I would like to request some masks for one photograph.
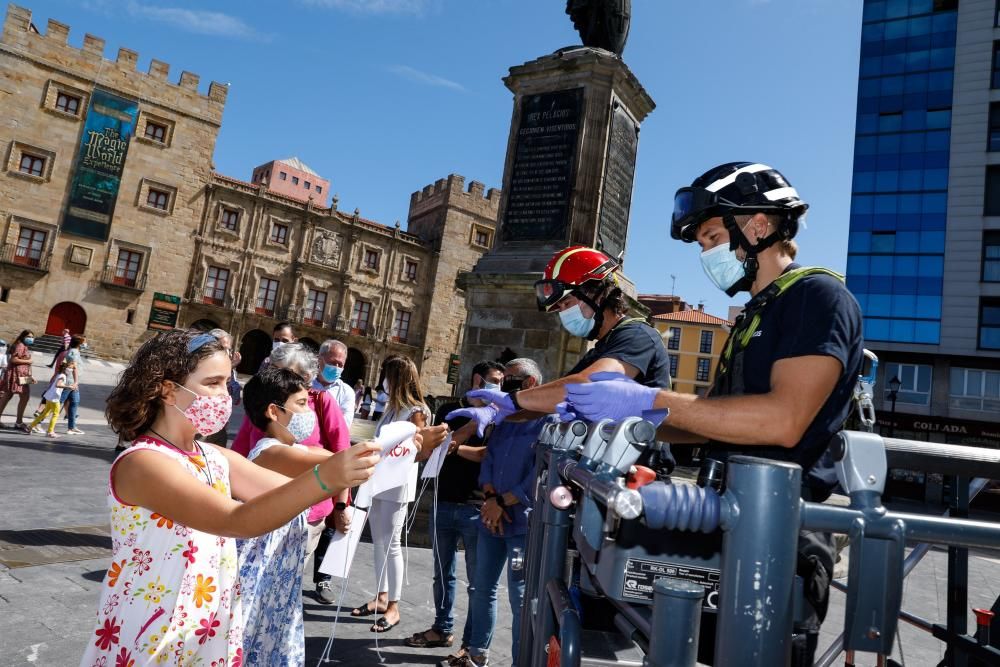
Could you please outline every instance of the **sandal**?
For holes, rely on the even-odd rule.
[[[387,632],[399,624],[400,620],[398,620],[394,623],[389,623],[384,616],[381,616],[370,629],[371,632],[379,634]]]
[[[375,603],[376,607],[374,610],[369,605],[372,603],[367,602],[362,605],[351,610],[350,615],[353,617],[362,617],[372,615],[378,613],[384,613],[385,609],[379,610],[377,608],[377,602]]]
[[[405,646],[417,648],[430,648],[451,647],[454,642],[454,635],[450,633],[444,634],[433,628],[415,633],[410,637],[403,640]],[[437,635],[440,639],[430,639],[431,632]]]

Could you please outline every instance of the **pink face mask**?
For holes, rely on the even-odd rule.
[[[182,413],[195,428],[197,433],[206,436],[217,433],[226,426],[230,418],[232,410],[232,398],[228,393],[210,396],[203,396],[177,383],[178,387],[193,394],[195,398],[186,410],[181,411],[175,404],[175,409]]]

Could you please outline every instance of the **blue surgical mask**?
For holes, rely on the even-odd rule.
[[[311,410],[302,412],[291,413],[291,418],[287,426],[282,425],[292,436],[296,443],[300,443],[311,436],[316,427],[317,419],[316,413]],[[278,406],[284,411],[290,412],[286,407]]]
[[[500,385],[496,383],[484,382],[481,387],[481,389],[486,390],[500,390]]]
[[[713,283],[724,292],[730,289],[745,276],[744,262],[738,258],[735,251],[730,249],[729,243],[723,243],[701,253],[700,258],[704,271]]]
[[[593,318],[587,318],[583,316],[580,304],[577,304],[565,310],[559,312],[560,319],[563,327],[572,335],[577,337],[586,338],[591,334],[595,323]]]
[[[24,343],[29,346],[33,345],[34,341],[34,337],[27,337],[23,339]]]
[[[321,377],[324,383],[332,384],[340,378],[342,372],[342,368],[331,365],[324,365],[321,371]]]

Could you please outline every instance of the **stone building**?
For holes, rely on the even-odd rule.
[[[202,191],[211,178],[213,152],[228,91],[227,86],[212,82],[206,95],[199,91],[199,76],[183,71],[176,83],[168,80],[169,64],[153,59],[147,73],[136,71],[137,52],[120,47],[115,60],[104,59],[105,40],[86,34],[81,49],[67,44],[69,26],[50,19],[43,35],[32,23],[30,10],[9,5],[0,39],[0,144],[4,161],[0,178],[0,337],[16,336],[22,327],[57,334],[64,328],[86,333],[105,356],[126,357],[145,339],[154,293],[181,294],[187,281],[187,267],[196,248],[193,234],[202,216]],[[104,156],[119,167],[120,183],[108,200],[114,209],[101,214],[75,203],[81,191],[74,183],[79,156],[104,141]],[[113,133],[90,133],[90,120],[102,118],[127,120],[134,133],[130,141]],[[131,114],[108,107],[113,101],[131,105]]]
[[[384,357],[397,352],[415,360],[430,394],[451,394],[446,373],[461,347],[466,303],[455,281],[493,244],[500,192],[454,174],[412,194],[406,231],[338,210],[337,196],[327,205],[330,183],[296,158],[269,161],[253,169],[250,183],[214,173],[212,158],[228,88],[212,82],[206,96],[198,91],[199,76],[183,71],[177,84],[168,81],[169,65],[153,59],[148,73],[136,72],[137,53],[123,47],[114,62],[103,58],[104,40],[86,34],[82,50],[67,44],[69,27],[51,19],[43,35],[31,22],[31,11],[10,4],[0,39],[0,140],[5,161],[0,178],[0,336],[10,340],[23,328],[58,335],[64,327],[86,334],[95,352],[109,358],[126,358],[160,326],[224,327],[235,335],[244,356],[242,371],[253,371],[270,350],[272,328],[278,321],[292,321],[298,335],[313,345],[334,336],[350,346],[346,380],[377,384]],[[112,210],[105,216],[77,204],[83,152],[94,121],[108,118],[113,128],[110,141],[117,147],[119,188],[105,197]]]
[[[457,272],[469,269],[492,241],[499,193],[495,189],[484,195],[484,185],[474,182],[464,191],[464,177],[454,174],[412,194],[407,232],[362,218],[358,210],[348,214],[338,210],[336,196],[331,207],[321,208],[271,191],[265,183],[254,184],[215,174],[206,191],[180,324],[202,328],[221,327],[237,335],[243,359],[240,371],[253,372],[271,349],[271,331],[278,321],[290,321],[301,340],[314,346],[333,336],[350,347],[344,380],[362,379],[368,386],[378,383],[382,360],[393,353],[408,356],[421,368],[427,391],[438,396],[452,392],[446,381],[449,357],[460,349],[461,326],[465,319],[464,300],[454,285]]]

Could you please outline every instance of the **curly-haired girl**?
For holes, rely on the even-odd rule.
[[[123,664],[155,662],[243,665],[242,618],[235,538],[257,537],[284,525],[314,503],[369,478],[378,457],[374,443],[361,444],[330,458],[292,479],[260,467],[228,450],[194,440],[196,433],[212,434],[228,421],[232,404],[226,385],[231,369],[229,358],[214,335],[176,330],[158,334],[139,349],[108,399],[106,415],[113,430],[134,444],[112,464],[108,493],[111,516],[113,560],[104,581],[95,632],[80,665],[88,667],[105,659]]]

